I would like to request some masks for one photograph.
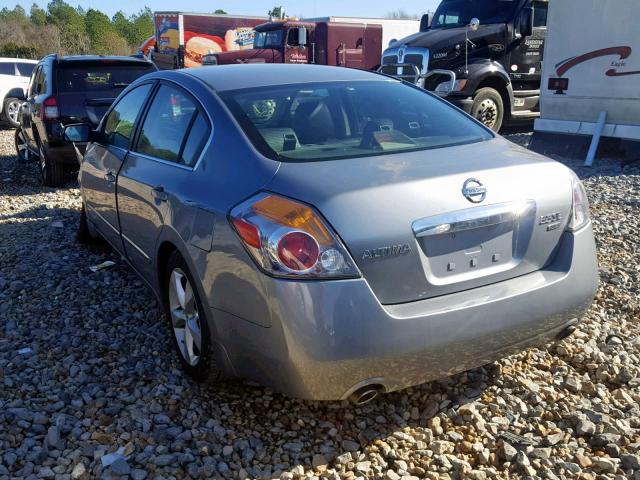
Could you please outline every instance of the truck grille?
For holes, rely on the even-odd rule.
[[[383,56],[382,64],[397,64],[398,62],[398,56],[396,55],[389,55],[384,57]]]
[[[423,56],[419,54],[406,54],[404,58],[404,62],[402,63],[410,63],[417,66],[421,73],[422,71],[423,73]]]

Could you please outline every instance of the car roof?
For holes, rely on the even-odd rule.
[[[20,62],[37,64],[39,62],[36,60],[20,58],[0,57],[0,62],[6,63],[7,62]]]
[[[293,84],[321,82],[360,81],[397,81],[373,72],[349,68],[302,64],[260,64],[225,65],[209,66],[180,70],[180,74],[186,74],[198,78],[216,91],[221,91]]]

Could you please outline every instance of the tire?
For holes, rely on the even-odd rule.
[[[97,243],[98,237],[96,233],[92,229],[88,221],[85,207],[83,202],[81,209],[78,226],[77,237],[78,242],[85,245],[89,245]]]
[[[182,367],[191,378],[200,383],[213,384],[223,379],[223,373],[213,354],[210,341],[210,333],[205,316],[201,314],[204,310],[197,288],[193,288],[195,282],[184,259],[178,252],[174,252],[169,258],[163,278],[164,300],[165,314],[168,320],[172,342]]]
[[[19,163],[27,163],[32,162],[35,156],[30,150],[24,133],[21,128],[16,128],[14,136],[14,144],[16,149],[16,153]]]
[[[39,161],[38,163],[43,185],[50,187],[58,187],[63,185],[65,176],[64,166],[61,163],[53,161],[50,156],[47,155],[41,141],[38,141],[39,157]]]
[[[492,88],[481,88],[475,93],[471,110],[471,115],[496,133],[500,131],[504,118],[504,105],[503,100],[499,92]]]
[[[13,97],[9,97],[4,100],[2,114],[3,120],[7,123],[12,127],[16,128],[20,126],[19,119],[19,112],[22,102],[20,99]]]

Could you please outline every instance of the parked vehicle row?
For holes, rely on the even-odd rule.
[[[64,126],[65,139],[87,145],[79,175],[83,203],[79,234],[84,241],[102,237],[131,264],[163,304],[176,350],[185,370],[198,381],[215,381],[230,376],[252,379],[293,396],[318,399],[350,399],[362,403],[375,396],[481,365],[520,349],[568,335],[593,298],[597,283],[597,266],[587,198],[581,183],[567,167],[515,146],[429,92],[388,77],[360,70],[306,65],[239,65],[152,73],[133,82],[118,97],[96,129],[89,122]]]
[[[66,124],[86,121],[95,126],[99,124],[103,115],[120,92],[139,77],[156,70],[155,66],[146,60],[129,57],[71,56],[48,55],[38,62],[28,83],[26,94],[19,100],[22,104],[18,114],[18,127],[15,135],[16,149],[22,162],[37,158],[44,185],[61,186],[67,171],[78,171],[78,161],[74,146],[63,140],[62,129]]]

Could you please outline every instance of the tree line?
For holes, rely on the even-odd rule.
[[[0,10],[0,56],[38,59],[49,53],[58,53],[63,55],[76,54],[106,54],[127,55],[135,52],[140,44],[154,33],[154,21],[152,11],[147,7],[136,14],[127,16],[121,10],[110,18],[100,11],[92,8],[85,10],[80,6],[74,7],[61,0],[52,0],[44,10],[34,3],[28,13],[18,4],[12,9],[5,7]]]

